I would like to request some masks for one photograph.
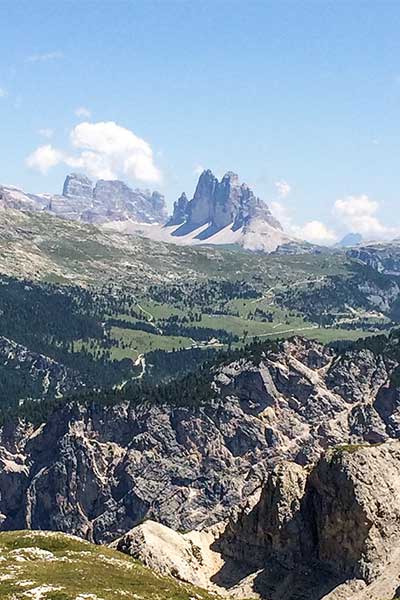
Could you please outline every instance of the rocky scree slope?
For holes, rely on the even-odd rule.
[[[2,529],[45,529],[65,531],[100,542],[108,542],[122,535],[145,518],[152,518],[177,530],[189,530],[214,524],[222,520],[260,487],[267,473],[282,459],[293,460],[301,466],[315,461],[323,450],[334,444],[367,442],[376,443],[400,437],[400,391],[389,383],[397,363],[367,350],[350,351],[341,356],[320,344],[297,338],[280,344],[274,351],[266,352],[260,361],[243,359],[215,369],[209,401],[198,406],[195,397],[189,406],[146,404],[124,401],[111,405],[70,403],[57,408],[39,428],[26,423],[8,423],[1,429],[0,448],[0,509]]]

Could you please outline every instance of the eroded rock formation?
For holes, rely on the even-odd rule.
[[[284,343],[276,352],[269,352],[258,364],[243,359],[217,369],[214,375],[216,398],[203,405],[183,407],[131,404],[125,403],[109,406],[67,404],[56,410],[45,423],[33,431],[30,425],[9,426],[1,435],[0,446],[7,460],[1,463],[0,508],[3,529],[26,527],[67,531],[98,541],[108,542],[123,534],[145,518],[152,518],[177,530],[187,530],[220,522],[261,486],[267,474],[282,460],[291,460],[302,466],[316,461],[322,451],[331,445],[345,443],[380,442],[399,437],[400,393],[389,384],[390,374],[395,365],[364,349],[340,356],[319,344],[298,338]],[[10,483],[16,491],[12,499],[8,491]]]

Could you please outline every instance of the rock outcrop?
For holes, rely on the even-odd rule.
[[[0,208],[28,211],[38,211],[47,210],[49,205],[49,198],[45,195],[37,195],[26,193],[16,187],[4,186],[0,186]]]
[[[231,225],[233,232],[249,224],[255,218],[261,219],[275,229],[282,230],[282,226],[272,215],[266,204],[256,196],[245,183],[240,184],[238,175],[232,172],[227,172],[220,182],[210,170],[205,170],[200,176],[192,201],[186,202],[186,196],[181,196],[177,203],[173,217],[175,223],[179,212],[179,219],[182,223],[183,211],[185,210],[185,221],[187,228],[195,229],[207,224],[211,233]]]
[[[113,181],[99,180],[96,184],[93,191],[93,202],[92,209],[83,214],[83,220],[90,222],[104,222],[108,220],[113,221],[123,220],[129,218],[141,223],[164,223],[167,217],[164,198],[161,194],[147,190],[133,190],[124,183],[120,181]]]
[[[273,252],[280,246],[293,242],[294,238],[284,232],[280,223],[272,214],[266,203],[256,196],[247,184],[239,182],[238,174],[227,172],[220,182],[210,170],[205,170],[200,176],[192,199],[188,200],[186,194],[182,194],[174,204],[173,214],[164,227],[150,227],[142,224],[138,225],[129,221],[122,223],[110,223],[107,227],[128,233],[137,234],[160,241],[164,241],[180,245],[231,245],[240,246],[247,250],[269,253]]]
[[[87,177],[80,174],[72,173],[66,177],[63,188],[62,196],[70,198],[76,197],[81,199],[86,198],[91,201],[93,196],[93,184],[91,180]]]
[[[221,532],[223,525],[217,526],[201,531],[193,531],[186,533],[180,533],[153,521],[148,520],[131,530],[110,546],[139,560],[154,571],[163,575],[172,576],[189,583],[205,588],[218,589],[212,584],[211,579],[222,567],[224,562],[220,554],[211,548]]]
[[[253,583],[255,591],[263,598],[296,600],[307,597],[311,600],[349,598],[380,600],[393,597],[399,586],[400,550],[400,445],[397,441],[374,446],[343,446],[328,450],[313,469],[304,469],[292,463],[284,463],[276,467],[268,478],[259,502],[250,512],[241,514],[237,520],[230,523],[216,544],[223,556],[248,564],[250,570],[257,573]],[[213,580],[219,581],[218,573]]]
[[[168,219],[167,225],[171,226],[183,224],[187,218],[189,201],[184,191],[175,203],[174,201],[173,213],[169,220]]]
[[[66,531],[98,541],[107,542],[119,537],[146,518],[151,518],[177,530],[207,527],[223,520],[247,498],[259,489],[268,473],[282,460],[291,460],[302,466],[314,462],[328,446],[346,443],[382,442],[399,436],[400,392],[390,385],[390,376],[396,364],[366,350],[355,351],[339,356],[332,350],[317,343],[296,338],[264,356],[259,363],[243,359],[218,368],[214,375],[215,398],[204,404],[184,407],[121,403],[109,406],[67,404],[59,408],[33,433],[10,425],[2,435],[0,445],[7,454],[7,464],[19,465],[14,471],[0,468],[0,508],[3,529],[39,528]],[[9,507],[10,475],[16,495],[12,500],[15,510]]]
[[[21,383],[21,389],[28,388],[35,390],[34,398],[41,399],[58,397],[70,392],[80,389],[84,389],[85,385],[78,373],[53,359],[44,355],[30,350],[26,347],[18,343],[3,336],[0,336],[0,367],[3,377],[12,373],[14,376],[11,380],[10,386],[16,387],[16,382]]]
[[[293,238],[284,233],[280,224],[263,201],[244,183],[240,183],[237,175],[228,171],[220,182],[208,169],[201,174],[193,197],[190,201],[183,193],[175,203],[172,216],[168,219],[164,196],[155,191],[132,189],[123,182],[100,180],[94,183],[84,175],[73,173],[66,177],[62,195],[43,194],[33,195],[11,187],[0,187],[0,207],[32,211],[46,211],[63,218],[100,225],[104,228],[180,245],[238,245],[248,250],[272,253],[280,246],[293,242]]]
[[[359,245],[363,242],[363,237],[360,233],[350,232],[345,235],[336,245],[337,247],[341,247],[348,248],[353,247]]]
[[[110,221],[121,221],[130,219],[136,222],[150,224],[156,223],[163,224],[167,219],[167,214],[164,197],[160,193],[147,190],[132,189],[121,181],[111,181],[99,180],[95,185],[88,177],[73,172],[65,178],[62,195],[43,194],[39,195],[28,194],[15,188],[7,187],[0,187],[0,207],[34,211],[46,211],[58,216],[69,219],[92,223],[102,224]]]
[[[304,468],[295,463],[281,462],[269,474],[257,504],[246,507],[224,527],[220,525],[209,530],[180,534],[164,526],[148,521],[134,528],[115,543],[117,549],[143,561],[158,573],[171,575],[233,597],[246,598],[255,596],[269,600],[344,600],[380,600],[394,597],[399,590],[400,554],[400,442],[393,441],[377,445],[344,445],[328,450],[315,465]]]
[[[356,260],[381,273],[388,275],[400,276],[400,240],[395,240],[392,242],[377,242],[349,249],[346,254],[354,260]]]

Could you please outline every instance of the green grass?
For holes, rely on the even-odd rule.
[[[150,333],[138,330],[133,330],[116,327],[111,327],[111,337],[127,344],[127,348],[114,346],[111,351],[112,357],[117,359],[137,357],[139,354],[143,354],[150,351],[159,349],[168,351],[174,349],[188,348],[192,345],[192,341],[186,337],[164,336]]]
[[[91,544],[74,537],[59,533],[21,531],[0,533],[0,600],[24,600],[31,598],[39,598],[43,600],[125,600],[130,597],[139,600],[189,600],[193,598],[200,600],[215,600],[219,598],[195,587],[181,583],[171,578],[157,575],[130,557],[109,548]],[[37,591],[35,596],[36,589],[41,587],[41,594]]]
[[[163,319],[176,315],[182,317],[186,315],[185,311],[171,305],[167,304],[162,304],[150,301],[143,300],[139,303],[142,308],[146,311],[153,316],[154,320]],[[148,314],[143,313],[143,318],[148,318]],[[140,309],[135,308],[140,312]]]

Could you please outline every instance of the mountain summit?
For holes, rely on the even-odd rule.
[[[192,199],[183,193],[174,204],[172,216],[168,219],[164,196],[156,191],[133,189],[120,180],[100,180],[93,182],[84,174],[72,173],[66,176],[61,195],[47,194],[31,194],[10,186],[0,186],[0,207],[28,211],[46,211],[63,218],[100,225],[104,228],[126,233],[137,234],[156,240],[182,245],[236,245],[252,251],[273,252],[280,246],[291,244],[294,240],[284,232],[280,223],[272,214],[267,204],[256,195],[246,183],[241,183],[237,174],[229,171],[220,180],[209,170],[205,170],[200,176]]]
[[[86,175],[71,173],[65,179],[62,195],[42,194],[35,195],[26,193],[14,187],[0,187],[0,207],[34,211],[46,211],[61,217],[91,223],[101,224],[111,221],[121,221],[129,219],[136,222],[151,224],[156,223],[165,223],[167,216],[164,197],[159,192],[139,189],[132,189],[123,182],[116,180],[100,180],[94,183]]]
[[[239,182],[239,176],[232,172],[227,172],[219,182],[211,170],[205,170],[200,176],[193,199],[185,205],[186,195],[182,195],[174,205],[174,211],[171,220],[171,224],[181,224],[185,223],[192,227],[196,228],[206,224],[212,229],[218,230],[231,225],[234,232],[247,224],[254,218],[261,217],[271,226],[282,231],[282,226],[272,215],[267,205],[254,194],[247,184]]]
[[[266,203],[255,195],[248,185],[240,182],[238,175],[230,171],[225,174],[220,181],[211,170],[204,170],[200,176],[193,196],[190,201],[184,192],[174,204],[173,213],[166,225],[161,227],[140,225],[127,221],[123,223],[108,223],[107,227],[131,233],[138,233],[156,240],[170,242],[181,245],[211,244],[216,245],[238,245],[249,250],[265,252],[275,251],[277,247],[293,241],[291,237],[284,233],[282,226],[272,214]]]

